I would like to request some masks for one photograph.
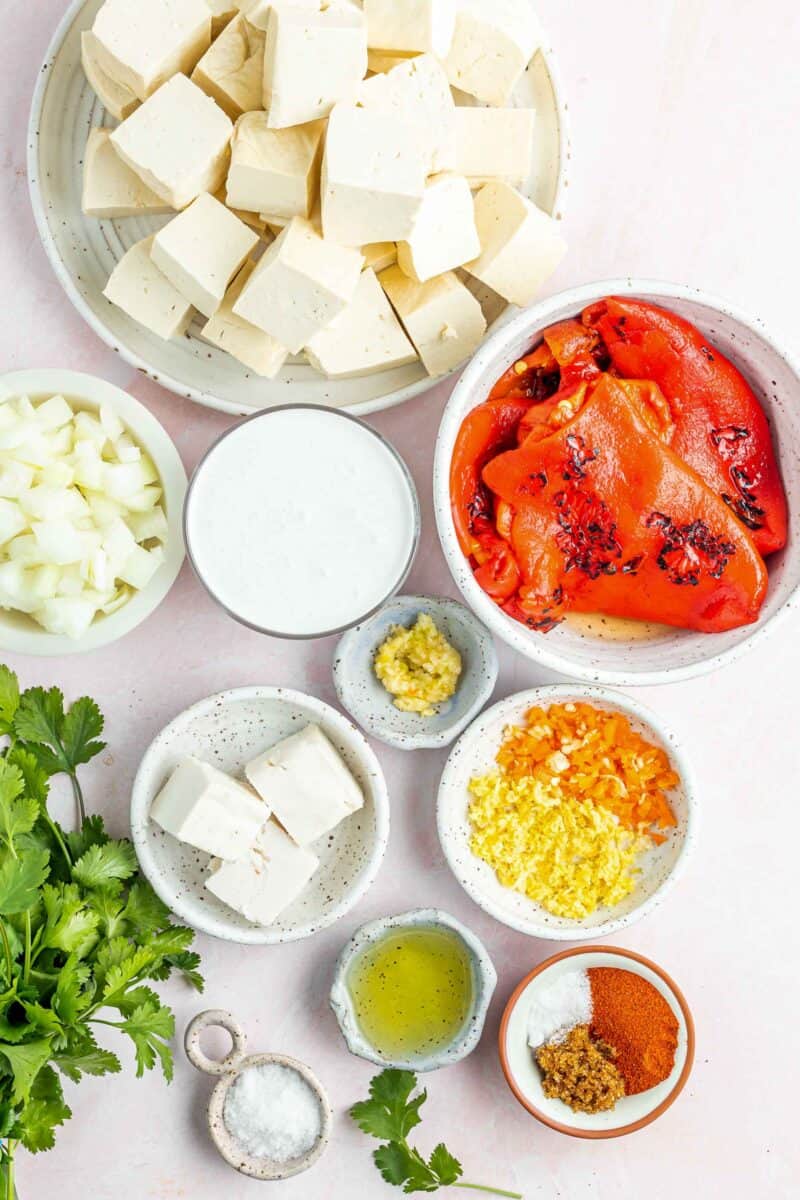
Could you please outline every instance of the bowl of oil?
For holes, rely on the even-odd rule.
[[[364,924],[339,955],[329,1001],[350,1052],[376,1064],[426,1072],[457,1062],[469,1055],[479,1042],[498,976],[483,944],[469,929],[445,912],[435,909],[419,909]]]

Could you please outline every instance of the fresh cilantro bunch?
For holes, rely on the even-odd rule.
[[[373,1078],[369,1087],[370,1099],[354,1104],[349,1113],[362,1131],[384,1143],[373,1154],[375,1163],[387,1183],[402,1187],[405,1193],[430,1192],[448,1186],[481,1191],[518,1200],[523,1200],[519,1194],[491,1187],[461,1181],[462,1166],[441,1142],[437,1145],[427,1160],[406,1140],[410,1131],[421,1123],[420,1108],[427,1098],[427,1091],[423,1090],[412,1096],[417,1086],[417,1077],[412,1071],[389,1068]]]
[[[102,751],[103,717],[92,699],[79,699],[67,711],[59,689],[32,688],[20,694],[17,677],[0,664],[0,733],[8,739],[0,754],[0,1139],[0,1192],[3,1200],[14,1198],[14,1156],[19,1142],[33,1153],[53,1147],[55,1129],[72,1115],[63,1095],[61,1075],[76,1083],[84,1076],[120,1072],[118,1056],[97,1044],[95,1031],[102,1026],[119,1030],[134,1042],[138,1076],[159,1064],[168,1081],[172,1076],[172,1054],[168,1043],[174,1032],[174,1016],[148,984],[179,970],[195,989],[202,990],[198,956],[190,951],[194,932],[171,924],[168,910],[141,876],[131,843],[109,838],[99,816],[86,817],[76,769]],[[47,813],[49,777],[62,773],[70,776],[80,815],[80,831],[67,833]]]

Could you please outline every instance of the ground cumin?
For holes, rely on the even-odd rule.
[[[589,1025],[574,1026],[562,1042],[552,1042],[538,1048],[535,1057],[542,1074],[542,1087],[546,1096],[561,1100],[575,1111],[594,1113],[611,1109],[625,1094],[625,1082],[614,1061],[615,1052],[612,1046],[590,1037]]]
[[[592,1002],[591,1036],[597,1041],[611,1044],[616,1052],[615,1063],[624,1080],[626,1094],[633,1095],[650,1089],[668,1077],[674,1065],[678,1036],[678,1022],[668,1002],[650,982],[627,969],[605,968],[592,968],[588,971]]]

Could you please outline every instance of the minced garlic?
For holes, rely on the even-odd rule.
[[[376,675],[388,692],[395,697],[394,704],[399,710],[428,717],[436,716],[437,707],[455,694],[462,669],[461,657],[437,627],[429,614],[420,613],[414,626],[410,628],[395,626],[377,652],[374,665]]]

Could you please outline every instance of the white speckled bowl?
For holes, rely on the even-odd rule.
[[[480,349],[457,383],[444,413],[437,440],[434,470],[434,500],[439,537],[452,575],[468,604],[494,633],[526,657],[562,674],[588,682],[631,686],[669,683],[698,676],[732,661],[761,641],[797,603],[800,592],[800,533],[796,514],[800,513],[800,368],[790,352],[771,339],[759,320],[745,316],[730,305],[686,286],[642,280],[618,279],[586,285],[555,296],[519,314]],[[592,302],[609,295],[635,296],[670,309],[696,325],[746,376],[771,422],[788,498],[791,521],[786,549],[768,559],[771,586],[758,623],[720,634],[706,634],[676,629],[645,641],[603,641],[563,624],[546,634],[534,631],[504,614],[479,587],[457,541],[450,508],[449,471],[455,440],[465,415],[485,399],[501,374],[535,344],[550,324],[574,316]]]
[[[490,698],[497,679],[498,660],[491,634],[466,607],[451,599],[422,596],[397,596],[370,618],[346,633],[339,642],[334,658],[333,671],[335,685],[340,702],[360,726],[377,739],[402,750],[411,750],[442,747],[451,743]],[[456,694],[442,705],[434,718],[397,710],[390,694],[376,677],[373,665],[375,654],[394,626],[411,627],[421,613],[430,614],[439,629],[462,656],[462,672]]]
[[[382,1067],[390,1066],[420,1072],[427,1072],[459,1062],[470,1054],[478,1045],[497,980],[495,969],[483,944],[468,928],[447,913],[437,909],[417,909],[392,917],[379,919],[361,926],[343,949],[337,961],[329,1002],[351,1053]],[[347,976],[354,961],[363,950],[381,939],[389,930],[416,927],[438,927],[457,934],[469,953],[473,974],[473,1004],[471,1012],[462,1029],[451,1044],[429,1056],[422,1056],[406,1060],[389,1060],[378,1053],[360,1031],[347,984]]]
[[[437,803],[437,821],[441,845],[453,873],[472,899],[493,917],[512,928],[533,937],[552,940],[578,940],[603,937],[626,928],[659,906],[682,872],[695,835],[695,787],[691,767],[675,735],[651,711],[629,697],[606,689],[575,685],[534,688],[511,696],[484,712],[464,734],[450,753],[441,778]],[[601,709],[621,711],[629,718],[634,729],[668,753],[682,783],[668,795],[678,823],[661,846],[654,846],[638,857],[640,876],[635,890],[613,909],[601,909],[585,919],[576,920],[553,915],[521,893],[502,886],[490,866],[471,852],[468,816],[468,780],[492,770],[505,726],[521,723],[528,708],[572,701],[587,702]]]
[[[389,801],[384,777],[379,762],[360,730],[325,702],[291,689],[257,686],[226,691],[198,702],[171,721],[145,751],[134,782],[131,804],[132,835],[141,867],[159,896],[179,918],[198,930],[230,941],[249,944],[273,944],[307,938],[346,915],[374,882],[385,852],[389,831]],[[249,759],[310,723],[318,723],[342,755],[365,793],[365,806],[312,845],[322,865],[297,900],[269,927],[254,926],[210,893],[204,886],[210,856],[177,841],[149,819],[151,803],[180,759],[190,754],[238,777]]]

